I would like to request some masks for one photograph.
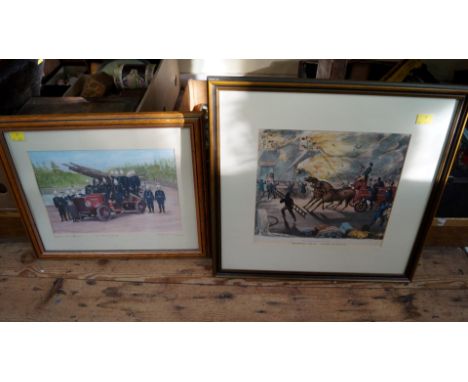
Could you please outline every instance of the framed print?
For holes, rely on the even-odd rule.
[[[172,256],[206,256],[206,223],[201,114],[162,113],[102,114],[10,117],[0,119],[0,137],[2,161],[16,197],[21,215],[38,257],[71,257],[122,258]]]
[[[376,83],[343,83],[294,80],[234,78],[209,78],[210,123],[210,169],[213,229],[211,242],[215,274],[227,276],[256,276],[339,279],[365,279],[407,281],[411,279],[428,229],[445,183],[466,119],[466,88]]]

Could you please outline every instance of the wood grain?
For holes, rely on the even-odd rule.
[[[20,237],[25,238],[27,234],[26,232],[19,213],[16,209],[12,211],[0,211],[0,238]]]
[[[178,321],[388,321],[465,321],[468,317],[468,290],[436,290],[392,289],[302,288],[286,288],[275,286],[254,286],[250,287],[223,285],[202,285],[127,283],[100,281],[87,284],[80,280],[67,279],[21,278],[1,277],[0,282],[0,318],[4,321]]]
[[[97,260],[66,260],[36,259],[29,243],[23,241],[11,242],[0,242],[0,276],[35,278],[63,278],[90,281],[105,281],[138,282],[162,284],[211,285],[226,285],[247,287],[254,286],[296,287],[313,288],[318,287],[363,289],[368,288],[377,289],[388,286],[395,288],[433,288],[456,289],[468,287],[468,257],[463,250],[457,248],[431,247],[425,249],[414,282],[406,283],[339,282],[317,281],[270,280],[251,278],[240,279],[236,278],[212,278],[211,260],[206,258],[158,259],[110,260],[105,259]]]
[[[446,245],[455,246],[468,246],[468,227],[464,226],[453,226],[449,225],[443,226],[438,226],[432,225],[428,233],[425,243],[432,246],[442,246]]]
[[[463,321],[468,320],[468,256],[459,248],[431,247],[424,249],[414,282],[405,284],[397,283],[340,282],[212,278],[210,258],[179,259],[117,260],[47,260],[35,258],[31,246],[27,241],[0,241],[0,320],[5,321]]]

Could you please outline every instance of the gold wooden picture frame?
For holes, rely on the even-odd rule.
[[[13,116],[0,118],[0,144],[1,160],[10,183],[24,224],[37,256],[43,258],[131,258],[207,256],[207,232],[205,180],[202,121],[202,113],[161,112],[155,113],[86,114],[43,116]]]

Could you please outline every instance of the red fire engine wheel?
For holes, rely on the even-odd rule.
[[[142,201],[141,201],[137,204],[137,208],[139,213],[143,213],[145,211],[146,207],[146,203]]]
[[[100,221],[108,221],[111,215],[111,211],[109,207],[103,205],[97,208],[97,216]]]
[[[354,208],[356,212],[364,212],[367,208],[367,204],[365,199],[361,200],[356,203],[355,202]]]

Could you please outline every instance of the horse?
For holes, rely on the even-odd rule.
[[[340,202],[334,207],[336,208],[341,205],[344,200],[345,204],[342,211],[346,208],[355,197],[356,191],[350,187],[346,187],[339,189],[334,189],[330,190],[324,194],[316,205],[312,210],[313,213],[321,204],[323,209],[325,209],[325,203],[329,203]]]
[[[311,199],[302,207],[305,209],[311,208],[315,204],[320,201],[325,194],[329,191],[335,189],[330,183],[325,181],[321,181],[314,177],[309,177],[303,180],[311,183],[313,191]]]
[[[314,190],[312,197],[307,204],[302,207],[307,210],[312,207],[314,207],[311,211],[315,211],[321,204],[323,209],[325,209],[325,203],[330,203],[327,208],[331,206],[335,202],[339,202],[333,207],[335,208],[339,207],[344,201],[345,205],[342,210],[346,208],[353,199],[355,195],[355,190],[350,187],[344,187],[339,189],[335,189],[332,184],[326,181],[320,180],[314,177],[309,177],[304,180],[312,184]]]

